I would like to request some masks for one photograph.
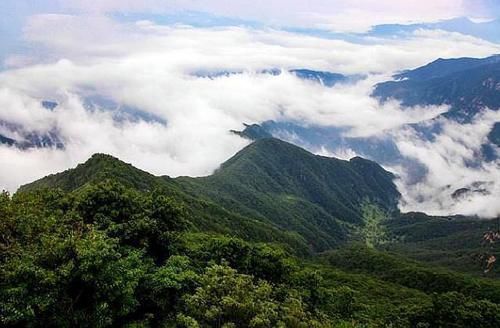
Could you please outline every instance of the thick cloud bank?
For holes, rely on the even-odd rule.
[[[65,148],[31,148],[22,150],[8,145],[0,146],[0,187],[14,191],[19,185],[75,165],[96,152],[109,153],[155,174],[202,176],[209,174],[248,142],[227,131],[242,128],[242,123],[278,120],[345,128],[346,135],[358,137],[378,136],[390,131],[398,131],[398,146],[405,155],[422,157],[430,172],[427,180],[410,188],[405,185],[403,170],[401,184],[406,201],[402,209],[417,209],[419,203],[425,211],[460,212],[466,208],[428,199],[433,192],[458,181],[468,185],[480,181],[498,181],[498,167],[492,164],[472,169],[463,165],[487,134],[487,125],[495,119],[487,112],[470,126],[456,126],[445,122],[444,134],[432,142],[426,142],[400,128],[407,124],[427,121],[446,111],[445,107],[419,107],[402,110],[396,101],[381,105],[369,96],[375,83],[387,80],[395,70],[420,66],[439,57],[484,56],[499,52],[499,46],[482,40],[454,33],[420,30],[404,39],[366,39],[359,43],[323,39],[272,30],[256,30],[241,28],[221,28],[205,29],[180,26],[159,26],[147,21],[121,25],[103,16],[40,15],[32,18],[25,29],[26,38],[38,48],[37,54],[18,62],[12,57],[10,62],[20,66],[0,73],[0,122],[36,134],[57,134]],[[358,82],[328,88],[314,82],[300,79],[285,70],[303,68],[367,76]],[[498,197],[498,185],[494,194],[482,195],[467,206],[467,213],[479,212],[488,199]],[[196,72],[220,72],[242,72],[209,78],[197,76]],[[42,107],[41,100],[55,100],[59,105],[52,110]],[[284,69],[279,76],[262,72],[273,68]],[[15,131],[3,131],[0,123],[0,135],[16,138]]]
[[[442,119],[435,124],[441,124],[442,131],[431,141],[422,139],[412,131],[407,130],[399,131],[396,136],[397,144],[403,155],[413,158],[424,164],[428,170],[428,174],[421,182],[414,184],[407,184],[404,174],[398,182],[398,186],[404,197],[404,201],[401,205],[402,211],[420,211],[440,215],[454,214],[477,215],[484,217],[495,217],[500,216],[500,161],[486,162],[480,160],[482,144],[487,143],[487,137],[493,126],[494,122],[500,121],[500,111],[495,111],[486,110],[472,122],[467,124],[460,124]],[[404,172],[404,168],[394,169],[400,172]]]

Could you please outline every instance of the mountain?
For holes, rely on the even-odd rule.
[[[64,172],[46,177],[20,188],[20,192],[46,188],[61,188],[68,191],[75,190],[87,184],[111,179],[133,188],[146,191],[161,187],[196,208],[197,225],[217,231],[227,230],[227,226],[241,225],[240,229],[233,227],[232,231],[251,229],[249,222],[260,222],[260,226],[270,227],[270,231],[281,230],[285,232],[280,239],[285,240],[288,235],[294,244],[299,244],[304,239],[312,250],[324,250],[344,242],[355,227],[363,224],[363,206],[371,204],[388,213],[396,210],[399,194],[393,182],[393,175],[375,163],[361,158],[346,161],[314,155],[294,145],[272,138],[266,138],[255,141],[226,162],[212,176],[199,178],[182,177],[174,179],[167,177],[156,177],[107,155],[95,155],[85,163]],[[216,224],[211,223],[215,219],[202,211],[203,204],[210,204],[213,212],[219,212],[230,218]],[[260,233],[252,232],[255,237]]]
[[[390,138],[356,137],[347,137],[343,135],[348,132],[346,128],[338,127],[329,127],[314,125],[303,126],[294,122],[283,122],[270,120],[259,124],[245,125],[245,129],[239,132],[235,131],[233,132],[248,139],[253,140],[271,136],[282,140],[291,142],[303,148],[319,150],[322,146],[329,150],[343,148],[350,149],[364,157],[371,159],[379,163],[397,163],[402,157],[398,150],[396,145]]]
[[[57,128],[57,124],[53,123],[53,127],[48,131],[38,131],[18,123],[14,123],[2,120],[0,120],[0,145],[3,144],[15,147],[23,150],[33,148],[50,148],[65,149],[65,142],[64,137]],[[141,121],[166,125],[166,121],[157,115],[152,114],[134,107],[119,104],[109,98],[96,95],[83,97],[83,104],[86,110],[91,112],[98,111],[111,113],[113,120],[118,123],[127,122],[137,122]],[[59,103],[51,100],[44,100],[40,102],[42,110],[53,111],[59,106]]]
[[[402,72],[394,76],[395,80],[381,83],[376,85],[372,95],[383,102],[392,99],[400,100],[403,106],[430,105],[449,105],[449,110],[442,116],[465,125],[472,121],[476,115],[486,108],[497,111],[500,107],[500,54],[485,58],[470,58],[440,59],[419,68]],[[488,136],[487,141],[478,152],[482,152],[473,165],[477,165],[484,161],[493,161],[498,159],[498,152],[500,131],[498,127],[500,122],[491,122],[494,126]],[[427,140],[431,140],[440,130],[441,123],[438,119],[430,122],[423,122],[410,127]]]
[[[424,66],[396,74],[393,81],[388,81],[375,85],[372,95],[383,102],[393,98],[401,101],[404,106],[427,105],[449,105],[451,109],[442,116],[461,123],[469,123],[477,113],[487,107],[496,111],[500,106],[500,54],[484,58],[472,58],[438,59]],[[424,166],[416,159],[403,156],[399,150],[395,138],[399,129],[413,130],[422,140],[431,141],[442,132],[443,120],[433,119],[427,121],[411,124],[371,137],[350,137],[347,128],[335,126],[321,126],[288,121],[266,121],[246,126],[244,130],[236,133],[251,140],[271,136],[290,142],[316,153],[338,154],[343,157],[358,155],[377,162],[383,165],[404,167],[411,183],[420,181],[427,173]],[[499,122],[491,122],[494,126],[481,150],[478,150],[481,154],[473,164],[478,165],[483,161],[491,161],[497,158],[500,136]]]
[[[5,134],[0,134],[0,144],[4,144],[9,146],[13,146],[20,149],[39,148],[54,148],[63,149],[64,145],[57,130],[52,130],[47,132],[27,131],[23,126],[2,121],[0,121],[0,131]]]
[[[418,182],[427,172],[425,167],[414,159],[403,156],[399,150],[392,135],[389,134],[372,137],[354,137],[344,136],[348,129],[333,126],[329,127],[313,125],[303,126],[294,122],[265,121],[260,124],[245,125],[245,130],[232,132],[251,140],[256,140],[270,135],[276,138],[289,142],[313,152],[317,153],[338,154],[344,157],[353,157],[355,153],[363,157],[374,161],[383,165],[394,166],[401,166],[405,168],[410,182]]]
[[[408,70],[393,76],[397,80],[402,80],[406,79],[415,80],[420,80],[420,81],[443,77],[455,73],[487,65],[496,64],[500,63],[500,55],[496,55],[484,58],[460,58],[444,59],[440,58],[426,65],[413,70]]]
[[[322,71],[318,71],[307,69],[294,69],[289,71],[290,73],[294,74],[299,78],[304,80],[308,80],[319,83],[327,87],[331,87],[338,83],[348,82],[350,80],[347,76],[337,73],[328,72]]]
[[[21,149],[38,148],[51,148],[51,147],[60,149],[64,148],[64,143],[57,130],[57,128],[54,128],[49,131],[44,132],[34,131],[20,124],[9,122],[4,120],[0,120],[0,144],[3,144]],[[43,110],[53,111],[58,106],[57,102],[46,100],[39,102]]]
[[[436,266],[450,268],[454,270],[476,274],[480,273],[484,266],[484,258],[487,253],[500,257],[500,245],[485,240],[485,234],[489,232],[498,232],[499,226],[498,219],[488,220],[472,217],[456,216],[440,217],[430,216],[423,213],[404,213],[395,220],[388,220],[383,222],[383,229],[387,235],[387,241],[378,248]],[[496,277],[500,277],[500,272],[496,270],[491,273]]]
[[[235,214],[228,219],[227,231],[216,231],[199,226],[199,213],[210,213],[209,222],[231,214],[220,207],[216,213],[210,203],[175,192],[176,184],[174,180],[150,193],[148,189],[155,184],[163,184],[164,178],[152,176],[110,156],[98,154],[77,168],[45,181],[47,186],[60,184],[73,190],[67,193],[51,189],[27,191],[26,188],[12,196],[6,193],[0,194],[0,206],[2,235],[0,239],[2,287],[0,291],[0,320],[4,327],[43,326],[63,326],[220,327],[356,327],[497,327],[500,323],[500,282],[493,279],[468,275],[412,260],[405,255],[374,249],[383,245],[374,241],[395,243],[400,236],[384,235],[383,222],[374,220],[383,213],[367,204],[363,216],[369,218],[362,227],[371,243],[342,245],[321,254],[292,254],[289,245],[278,238],[285,233],[258,220],[248,221]],[[453,233],[452,225],[440,227],[445,218],[421,218],[410,215],[403,218],[384,218],[387,224],[395,220],[391,233],[401,229],[410,242],[425,236],[426,220],[438,223],[428,225],[431,239]],[[281,143],[258,142],[256,148],[274,146],[273,150],[283,151]],[[115,172],[118,180],[144,189],[127,188],[112,181]],[[262,235],[254,238],[260,224],[269,238],[266,244]],[[236,158],[228,165],[233,172],[241,158]],[[374,163],[359,162],[363,171]],[[479,266],[474,274],[483,272]],[[460,239],[454,236],[453,241],[459,243]],[[92,182],[85,183],[84,175]]]
[[[0,144],[5,144],[10,146],[16,143],[16,141],[15,140],[2,135],[0,135]]]
[[[23,192],[47,188],[59,188],[65,191],[72,191],[80,188],[87,184],[94,184],[108,179],[112,179],[126,186],[143,191],[150,190],[163,185],[158,178],[144,171],[138,169],[129,164],[123,162],[112,156],[104,154],[95,154],[84,163],[80,164],[75,168],[67,170],[63,172],[49,175],[41,179],[19,188],[19,192]]]
[[[53,111],[59,104],[57,102],[49,100],[43,100],[41,103],[42,107],[48,110]]]
[[[348,76],[338,73],[314,70],[305,68],[297,68],[284,71],[294,75],[301,80],[306,80],[321,84],[322,86],[331,87],[339,83],[347,83],[356,81],[364,77],[360,75],[354,75]],[[213,79],[223,77],[229,77],[235,75],[242,74],[245,72],[236,70],[232,71],[226,70],[217,70],[213,71],[197,71],[190,74],[197,77]],[[271,69],[266,69],[256,72],[259,74],[267,74],[273,76],[278,76],[282,74],[284,70],[277,68],[269,68]]]
[[[449,105],[450,109],[444,116],[459,121],[468,121],[484,108],[495,110],[500,109],[500,54],[482,59],[467,58],[451,59],[439,59],[425,66],[395,75],[396,81],[383,82],[375,86],[373,96],[383,102],[393,98],[401,101],[404,106],[427,105]]]
[[[392,181],[393,175],[374,162],[357,157],[348,161],[314,155],[298,147],[274,138],[263,138],[255,141],[227,161],[211,176],[198,178],[181,177],[173,179],[166,176],[157,177],[109,155],[97,154],[75,168],[40,179],[19,189],[20,194],[38,190],[60,188],[64,191],[78,193],[90,185],[95,185],[105,181],[115,181],[126,187],[145,193],[155,190],[160,190],[187,206],[193,231],[228,234],[252,241],[276,242],[288,247],[298,254],[326,251],[353,241],[357,241],[427,263],[472,273],[481,271],[481,262],[479,256],[485,250],[481,242],[485,232],[496,229],[496,221],[462,217],[431,217],[421,213],[399,214],[397,210],[398,192]],[[500,248],[496,246],[491,251],[500,256]]]
[[[500,147],[500,122],[496,122],[494,125],[493,129],[491,131],[488,136],[488,140],[495,145],[499,147]]]
[[[230,132],[231,132],[244,138],[251,140],[256,140],[266,138],[272,138],[272,136],[266,129],[261,126],[257,124],[253,124],[249,125],[244,123],[245,129],[242,131],[231,130]]]
[[[422,213],[399,214],[395,208],[399,195],[392,181],[393,176],[375,163],[361,158],[346,161],[314,155],[294,145],[272,138],[260,138],[227,161],[211,176],[200,178],[154,176],[108,155],[97,154],[75,168],[39,180],[23,187],[14,195],[0,194],[0,225],[2,229],[0,272],[4,278],[0,292],[1,323],[11,327],[34,325],[53,326],[58,324],[99,326],[104,317],[108,325],[181,326],[214,327],[223,322],[234,326],[251,327],[257,322],[266,322],[264,326],[353,327],[352,322],[369,327],[494,327],[500,324],[500,284],[495,266],[488,265],[488,277],[477,277],[484,272],[486,261],[500,255],[500,247],[483,236],[494,236],[495,222],[462,217],[430,217]],[[213,308],[224,314],[213,318]]]
[[[299,253],[305,253],[310,251],[303,238],[296,233],[279,230],[276,226],[258,221],[253,218],[229,211],[212,202],[196,198],[186,194],[175,180],[165,176],[158,177],[136,168],[112,156],[104,154],[95,154],[90,159],[76,167],[57,174],[53,174],[26,185],[20,187],[17,193],[28,193],[48,189],[60,189],[66,192],[77,192],[90,185],[94,185],[104,181],[112,181],[117,182],[126,187],[143,192],[149,192],[155,190],[160,190],[182,203],[186,204],[195,231],[201,231],[225,234],[229,233],[249,240],[273,242],[285,244],[292,248]]]
[[[385,211],[390,212],[396,210],[399,194],[393,182],[393,175],[381,168],[378,164],[358,157],[348,161],[314,155],[298,147],[274,138],[265,138],[255,141],[226,162],[212,176],[201,178],[180,178],[179,180],[194,196],[205,197],[225,207],[248,216],[259,218],[266,222],[271,222],[287,230],[297,231],[309,241],[315,249],[326,249],[335,245],[346,238],[351,231],[352,225],[363,225],[363,204],[375,204]]]

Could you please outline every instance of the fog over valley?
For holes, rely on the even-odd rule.
[[[109,7],[100,12],[86,12],[82,14],[40,13],[28,17],[23,28],[22,40],[30,50],[22,54],[14,52],[5,56],[0,78],[0,134],[5,140],[0,147],[0,186],[14,192],[23,183],[72,167],[98,152],[111,154],[156,175],[183,176],[203,176],[211,174],[218,166],[250,142],[229,131],[244,129],[243,123],[262,123],[271,121],[284,125],[275,129],[272,135],[302,146],[318,154],[347,158],[358,155],[375,160],[397,175],[398,187],[403,195],[400,205],[402,211],[424,211],[431,214],[465,214],[492,217],[498,215],[499,180],[498,146],[489,150],[491,159],[483,160],[484,146],[495,123],[500,120],[498,108],[481,107],[479,113],[463,124],[443,114],[450,110],[450,103],[432,104],[423,102],[407,105],[400,99],[381,100],[373,95],[376,84],[392,80],[395,73],[425,65],[439,58],[486,57],[500,53],[498,44],[475,36],[438,29],[419,28],[395,37],[372,35],[357,31],[325,37],[273,27],[233,26],[194,26],[158,23],[149,19],[124,20],[105,14]],[[382,158],[351,144],[354,140],[388,141],[398,154]],[[328,134],[311,141],[283,127],[288,123],[305,128],[331,128],[336,131],[334,140]],[[328,82],[326,73],[344,77],[338,81]],[[458,197],[451,197],[458,189],[467,190]],[[424,131],[438,125],[440,129],[428,133]]]

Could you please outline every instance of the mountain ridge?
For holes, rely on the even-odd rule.
[[[108,155],[100,154],[93,155],[87,162],[67,171],[43,178],[20,188],[19,193],[44,188],[61,188],[67,191],[77,190],[87,183],[94,183],[108,179],[113,179],[127,186],[143,191],[160,188],[177,195],[191,203],[206,202],[214,205],[217,210],[222,210],[292,233],[298,233],[314,250],[325,250],[345,241],[355,226],[363,224],[362,205],[369,203],[375,204],[386,212],[396,211],[399,194],[393,182],[394,176],[373,162],[359,158],[347,161],[314,155],[299,147],[274,138],[265,138],[250,144],[224,163],[211,176],[198,178],[181,177],[173,179],[167,176],[156,177]]]
[[[450,110],[442,115],[459,122],[468,122],[483,109],[488,108],[492,110],[498,110],[500,106],[500,54],[488,57],[480,59],[471,58],[441,59],[419,68],[401,73],[395,76],[396,80],[379,83],[375,87],[372,96],[384,102],[391,98],[401,101],[402,105],[409,107],[419,105],[450,105]]]

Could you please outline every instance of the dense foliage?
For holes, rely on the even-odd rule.
[[[202,178],[182,178],[178,180],[186,190],[199,197],[207,198],[229,209],[280,227],[284,229],[298,232],[317,251],[326,250],[338,245],[348,237],[350,224],[360,224],[362,215],[362,204],[369,202],[376,204],[385,210],[395,210],[399,194],[393,182],[393,175],[375,163],[361,158],[354,158],[348,161],[316,156],[298,147],[277,139],[267,138],[258,140],[241,151],[225,163],[213,175]]]
[[[383,227],[388,241],[378,248],[398,253],[410,258],[437,266],[444,266],[459,271],[475,274],[482,274],[485,268],[486,258],[492,255],[500,258],[500,243],[496,242],[492,243],[484,239],[485,232],[497,232],[499,228],[499,221],[495,219],[491,220],[456,216],[452,217],[433,217],[420,213],[409,213],[398,216],[396,219],[383,221]],[[499,277],[500,271],[496,266],[487,275]]]
[[[393,325],[398,326],[498,326],[500,322],[500,286],[496,283],[441,271],[436,271],[392,257],[388,258],[362,247],[329,254],[327,262],[299,259],[279,245],[249,242],[234,237],[194,232],[188,207],[161,190],[140,192],[109,180],[87,185],[72,192],[50,189],[0,196],[0,255],[0,321],[3,326],[20,326],[103,327],[107,326],[250,327],[340,327]]]
[[[326,250],[338,245],[347,239],[351,225],[361,223],[362,204],[369,201],[388,211],[394,210],[400,195],[393,181],[394,176],[374,162],[359,158],[346,161],[314,155],[294,145],[272,138],[265,138],[254,142],[236,154],[211,176],[199,178],[180,178],[156,177],[108,155],[96,154],[85,163],[64,172],[49,176],[22,187],[21,192],[45,188],[61,188],[67,191],[79,189],[87,183],[112,179],[134,189],[145,191],[160,188],[182,202],[188,203],[194,217],[195,225],[204,231],[235,234],[246,239],[284,242],[301,252]]]
[[[0,273],[2,277],[0,299],[1,306],[0,319],[5,326],[102,326],[132,324],[157,326],[164,324],[186,326],[235,326],[267,327],[283,325],[288,326],[323,326],[330,320],[328,315],[314,312],[298,290],[287,286],[296,269],[292,260],[282,249],[266,245],[254,245],[232,238],[201,238],[193,247],[188,236],[182,237],[187,225],[186,212],[183,206],[165,195],[155,191],[142,194],[110,181],[88,186],[69,194],[50,190],[15,195],[12,200],[8,194],[2,194],[0,211],[2,228]]]
[[[477,277],[483,270],[462,259],[461,255],[480,252],[482,235],[492,223],[464,218],[434,218],[418,213],[402,215],[393,211],[398,195],[390,174],[375,163],[358,158],[348,161],[333,160],[313,155],[281,141],[262,139],[241,151],[211,177],[174,179],[153,176],[107,155],[96,155],[75,169],[47,177],[24,187],[12,196],[6,193],[0,194],[0,325],[10,327],[62,326],[103,327],[109,326],[158,327],[469,327],[500,326],[500,282]],[[477,274],[470,276],[438,268],[435,263]],[[436,254],[445,254],[451,263],[446,263]],[[434,265],[410,261],[408,256]],[[488,251],[496,253],[495,245],[488,245]],[[329,250],[318,256],[317,250]],[[348,241],[360,243],[353,246]]]

